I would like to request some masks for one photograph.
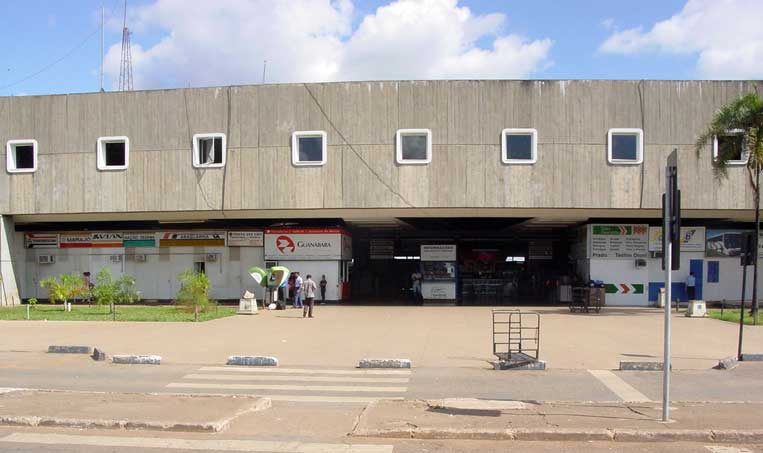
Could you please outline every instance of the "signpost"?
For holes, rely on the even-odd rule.
[[[747,265],[753,265],[757,255],[754,249],[754,233],[748,232],[743,234],[742,249],[740,254],[741,262],[740,264],[743,266],[743,277],[741,298],[740,307],[740,321],[739,328],[738,351],[737,360],[742,361],[742,349],[744,322],[744,316],[746,293]]]
[[[663,196],[663,268],[665,272],[665,283],[666,301],[664,309],[664,343],[662,420],[666,422],[669,420],[669,403],[671,360],[670,362],[671,332],[671,302],[672,270],[680,270],[680,192],[678,188],[678,174],[677,149],[674,150],[667,159],[665,192]]]

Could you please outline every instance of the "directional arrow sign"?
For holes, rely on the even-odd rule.
[[[644,294],[644,285],[642,284],[619,283],[615,284],[611,283],[607,283],[605,286],[605,292],[608,294]]]

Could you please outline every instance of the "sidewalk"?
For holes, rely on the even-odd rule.
[[[476,400],[468,401],[441,401],[380,401],[370,404],[361,415],[352,435],[362,437],[437,439],[523,440],[530,441],[615,441],[634,442],[657,441],[726,442],[763,443],[763,423],[759,420],[763,409],[763,403],[672,403],[671,423],[661,423],[661,406],[656,403],[530,403]]]
[[[360,359],[368,357],[410,358],[414,367],[489,367],[488,361],[492,359],[491,307],[317,306],[315,319],[303,319],[299,310],[264,311],[254,316],[237,316],[201,323],[169,323],[50,321],[0,321],[0,351],[45,351],[50,344],[95,345],[110,354],[156,354],[162,356],[163,364],[223,364],[229,355],[265,355],[278,357],[282,366],[355,367]],[[541,313],[540,358],[547,361],[550,369],[617,369],[621,360],[642,361],[662,361],[663,312],[655,309],[606,307],[600,314],[570,314],[566,307],[527,307]],[[719,359],[736,354],[738,328],[735,324],[707,318],[698,319],[675,315],[673,319],[673,369],[710,369]],[[748,327],[745,331],[745,351],[763,353],[763,327]]]

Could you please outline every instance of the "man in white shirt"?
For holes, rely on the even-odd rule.
[[[294,308],[303,308],[302,297],[301,289],[302,291],[303,280],[298,271],[294,274],[296,275],[294,290]]]
[[[690,272],[689,276],[688,276],[686,281],[687,291],[688,300],[691,301],[691,300],[695,300],[695,295],[696,279],[693,272]]]
[[[304,283],[305,297],[305,304],[303,308],[303,318],[307,316],[307,317],[313,318],[313,313],[315,293],[317,289],[317,286],[310,274],[308,274]]]

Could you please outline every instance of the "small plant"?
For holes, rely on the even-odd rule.
[[[80,275],[70,274],[63,274],[57,278],[51,277],[41,280],[40,286],[47,289],[50,303],[54,304],[59,301],[64,303],[64,310],[66,310],[66,303],[73,299],[87,295],[89,291]]]
[[[178,277],[181,287],[176,296],[177,303],[194,311],[194,320],[198,321],[198,313],[206,311],[213,301],[209,297],[208,292],[211,286],[208,276],[203,273],[194,271],[189,269],[180,274]]]
[[[33,297],[27,300],[27,304],[30,305],[31,308],[34,308],[38,302],[38,299]]]
[[[95,303],[99,306],[108,305],[112,313],[116,304],[128,304],[136,302],[140,300],[140,294],[135,288],[135,281],[134,277],[127,275],[115,279],[109,268],[103,268],[96,276],[96,284],[91,291]]]

